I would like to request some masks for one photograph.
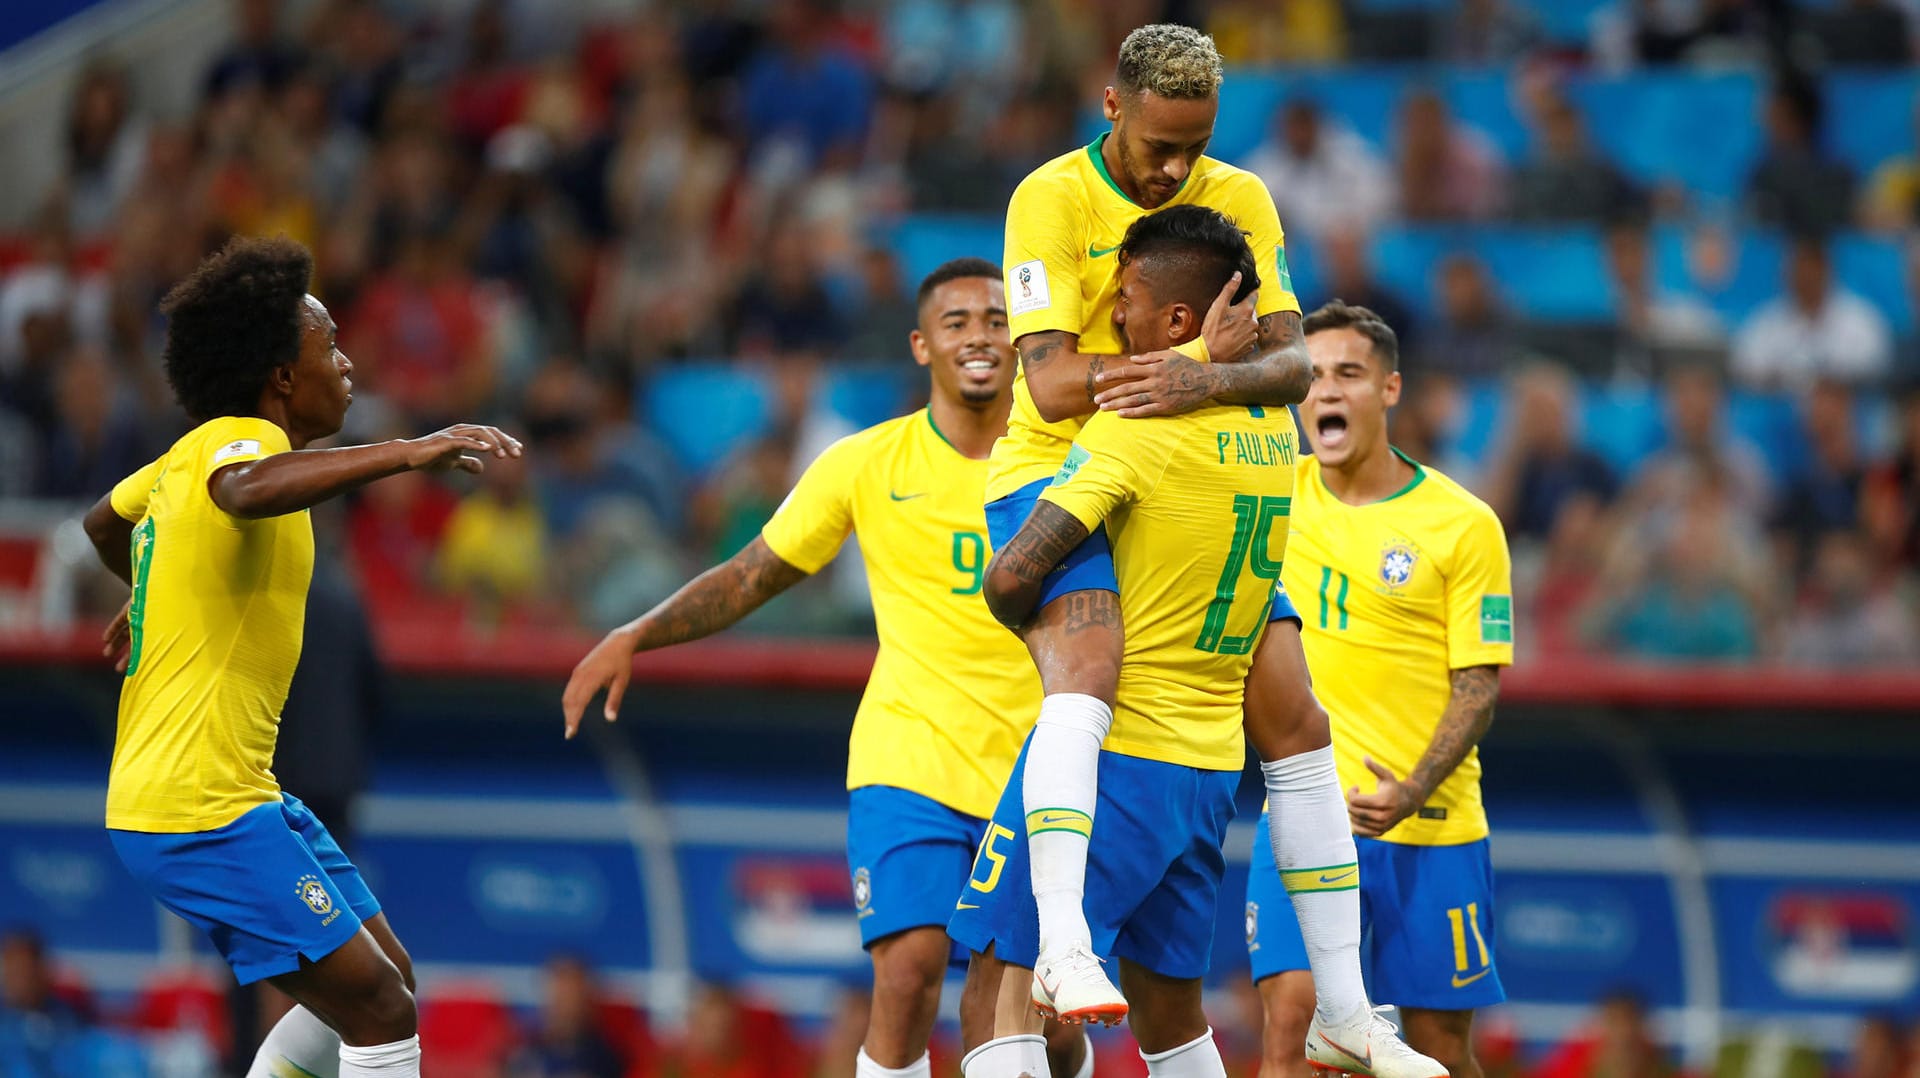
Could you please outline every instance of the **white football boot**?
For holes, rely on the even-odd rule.
[[[1399,1037],[1397,1027],[1376,1010],[1362,1009],[1348,1020],[1338,1024],[1323,1024],[1317,1012],[1310,1024],[1306,1046],[1307,1061],[1315,1070],[1376,1078],[1449,1078],[1449,1071],[1438,1062],[1413,1050]]]
[[[1035,968],[1031,993],[1034,1008],[1042,1015],[1069,1024],[1100,1023],[1110,1026],[1118,1024],[1128,1013],[1128,1003],[1101,969],[1101,961],[1084,945],[1075,943],[1054,954],[1042,955]]]

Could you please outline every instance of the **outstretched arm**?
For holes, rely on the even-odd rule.
[[[731,626],[810,574],[777,556],[758,535],[748,545],[730,559],[706,571],[646,613],[611,632],[575,667],[562,698],[568,738],[574,735],[588,703],[604,688],[608,692],[603,716],[613,722],[632,673],[633,654],[702,638]]]
[[[1357,785],[1348,792],[1350,818],[1356,834],[1376,838],[1418,810],[1482,739],[1492,722],[1499,689],[1499,667],[1484,665],[1452,670],[1450,699],[1423,757],[1404,780],[1396,779],[1390,770],[1369,758],[1366,763],[1380,780],[1374,793],[1361,795]]]
[[[983,591],[990,611],[1000,623],[1011,629],[1019,629],[1031,616],[1037,603],[1042,581],[1064,557],[1089,536],[1089,529],[1068,511],[1053,503],[1043,500],[1036,503],[1031,515],[1009,543],[997,552],[989,565]]]
[[[1304,341],[1300,314],[1281,310],[1257,319],[1254,348],[1243,360],[1235,361],[1232,353],[1212,352],[1213,363],[1202,363],[1179,353],[1159,352],[1133,358],[1132,362],[1109,365],[1091,376],[1099,391],[1095,399],[1101,411],[1115,411],[1127,419],[1186,413],[1209,403],[1285,406],[1303,401],[1312,382],[1311,365]]]
[[[289,451],[220,469],[208,479],[209,492],[215,504],[230,515],[247,520],[288,514],[306,509],[381,478],[409,470],[480,472],[484,467],[481,458],[468,453],[490,454],[500,458],[521,456],[521,443],[490,425],[458,424],[425,437],[334,449]]]

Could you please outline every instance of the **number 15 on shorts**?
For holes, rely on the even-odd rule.
[[[1469,903],[1465,906],[1446,909],[1451,935],[1454,965],[1454,972],[1451,983],[1454,988],[1464,988],[1487,976],[1491,971],[1490,954],[1478,918],[1478,903]]]

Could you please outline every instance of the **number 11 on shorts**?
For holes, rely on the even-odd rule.
[[[1446,912],[1450,923],[1455,971],[1452,981],[1453,988],[1462,988],[1484,977],[1491,971],[1489,950],[1479,925],[1477,903],[1470,903],[1463,907],[1449,908]],[[1475,952],[1470,954],[1468,944],[1468,931],[1471,931]],[[1471,961],[1476,955],[1478,960],[1476,964]]]

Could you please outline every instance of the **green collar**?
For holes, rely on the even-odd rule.
[[[1103,132],[1087,146],[1087,151],[1095,169],[1111,190],[1130,205],[1139,206],[1118,185],[1111,176],[1104,161],[1102,147],[1110,132]]]
[[[956,453],[961,453],[938,427],[933,418],[930,404],[926,410],[928,425],[940,440]]]
[[[1394,455],[1414,469],[1414,476],[1407,484],[1394,493],[1367,505],[1383,504],[1407,495],[1422,484],[1427,476],[1426,468],[1395,446],[1390,445],[1389,449]],[[1325,482],[1324,468],[1316,469],[1323,488],[1330,495],[1334,494]],[[1334,495],[1337,501],[1339,496]]]

